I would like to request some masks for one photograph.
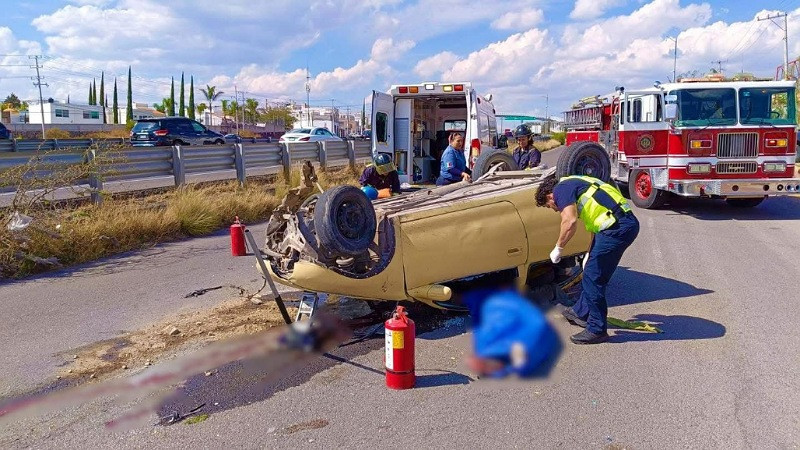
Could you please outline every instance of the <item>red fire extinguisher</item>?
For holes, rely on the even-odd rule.
[[[393,389],[407,389],[415,386],[415,367],[414,358],[415,324],[408,316],[403,306],[398,306],[390,319],[385,322],[385,356],[386,386]]]
[[[240,222],[237,215],[234,222],[230,227],[231,245],[231,251],[233,256],[246,256],[245,235],[244,233],[245,229],[245,225]]]

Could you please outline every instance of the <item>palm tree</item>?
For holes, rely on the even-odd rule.
[[[210,113],[213,114],[213,101],[219,98],[225,92],[216,90],[216,86],[211,86],[207,85],[205,89],[201,88],[201,92],[202,92],[208,101],[208,108]]]
[[[245,114],[247,114],[252,124],[255,124],[257,121],[257,117],[258,101],[249,97],[245,102],[244,107]]]

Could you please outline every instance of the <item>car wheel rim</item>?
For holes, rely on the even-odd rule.
[[[366,222],[366,218],[364,212],[360,206],[354,203],[345,202],[341,204],[336,215],[336,222],[337,228],[343,236],[349,239],[358,239],[362,236],[364,227]]]
[[[635,182],[635,190],[637,195],[642,199],[648,199],[652,192],[652,184],[650,174],[647,172],[642,172],[637,175]]]
[[[603,178],[602,170],[602,166],[599,160],[591,156],[584,156],[578,160],[576,167],[577,171],[580,175],[583,175],[601,179]]]

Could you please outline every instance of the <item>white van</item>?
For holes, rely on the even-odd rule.
[[[441,156],[448,144],[448,134],[452,131],[459,131],[465,134],[465,156],[471,169],[475,163],[479,154],[498,151],[498,137],[495,110],[490,96],[484,97],[477,94],[470,82],[445,83],[437,82],[427,82],[419,84],[392,85],[388,93],[373,91],[371,98],[372,154],[385,153],[392,155],[402,183],[425,184],[434,183],[439,174]]]

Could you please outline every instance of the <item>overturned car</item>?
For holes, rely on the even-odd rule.
[[[268,223],[264,252],[267,257],[270,275],[275,281],[304,291],[337,294],[368,300],[401,301],[420,301],[439,308],[460,309],[459,293],[469,288],[471,282],[498,274],[515,273],[519,288],[536,289],[544,284],[567,287],[580,280],[582,256],[589,250],[591,235],[581,228],[565,249],[562,261],[556,265],[550,262],[549,253],[560,231],[560,216],[549,209],[536,207],[535,192],[542,179],[550,175],[595,174],[598,167],[607,180],[608,160],[598,161],[596,154],[574,155],[568,147],[556,168],[518,171],[507,154],[496,154],[492,167],[474,181],[427,189],[391,198],[371,202],[361,190],[352,186],[339,186],[314,194],[318,187],[312,166],[308,163],[303,167],[304,185],[291,191]]]

